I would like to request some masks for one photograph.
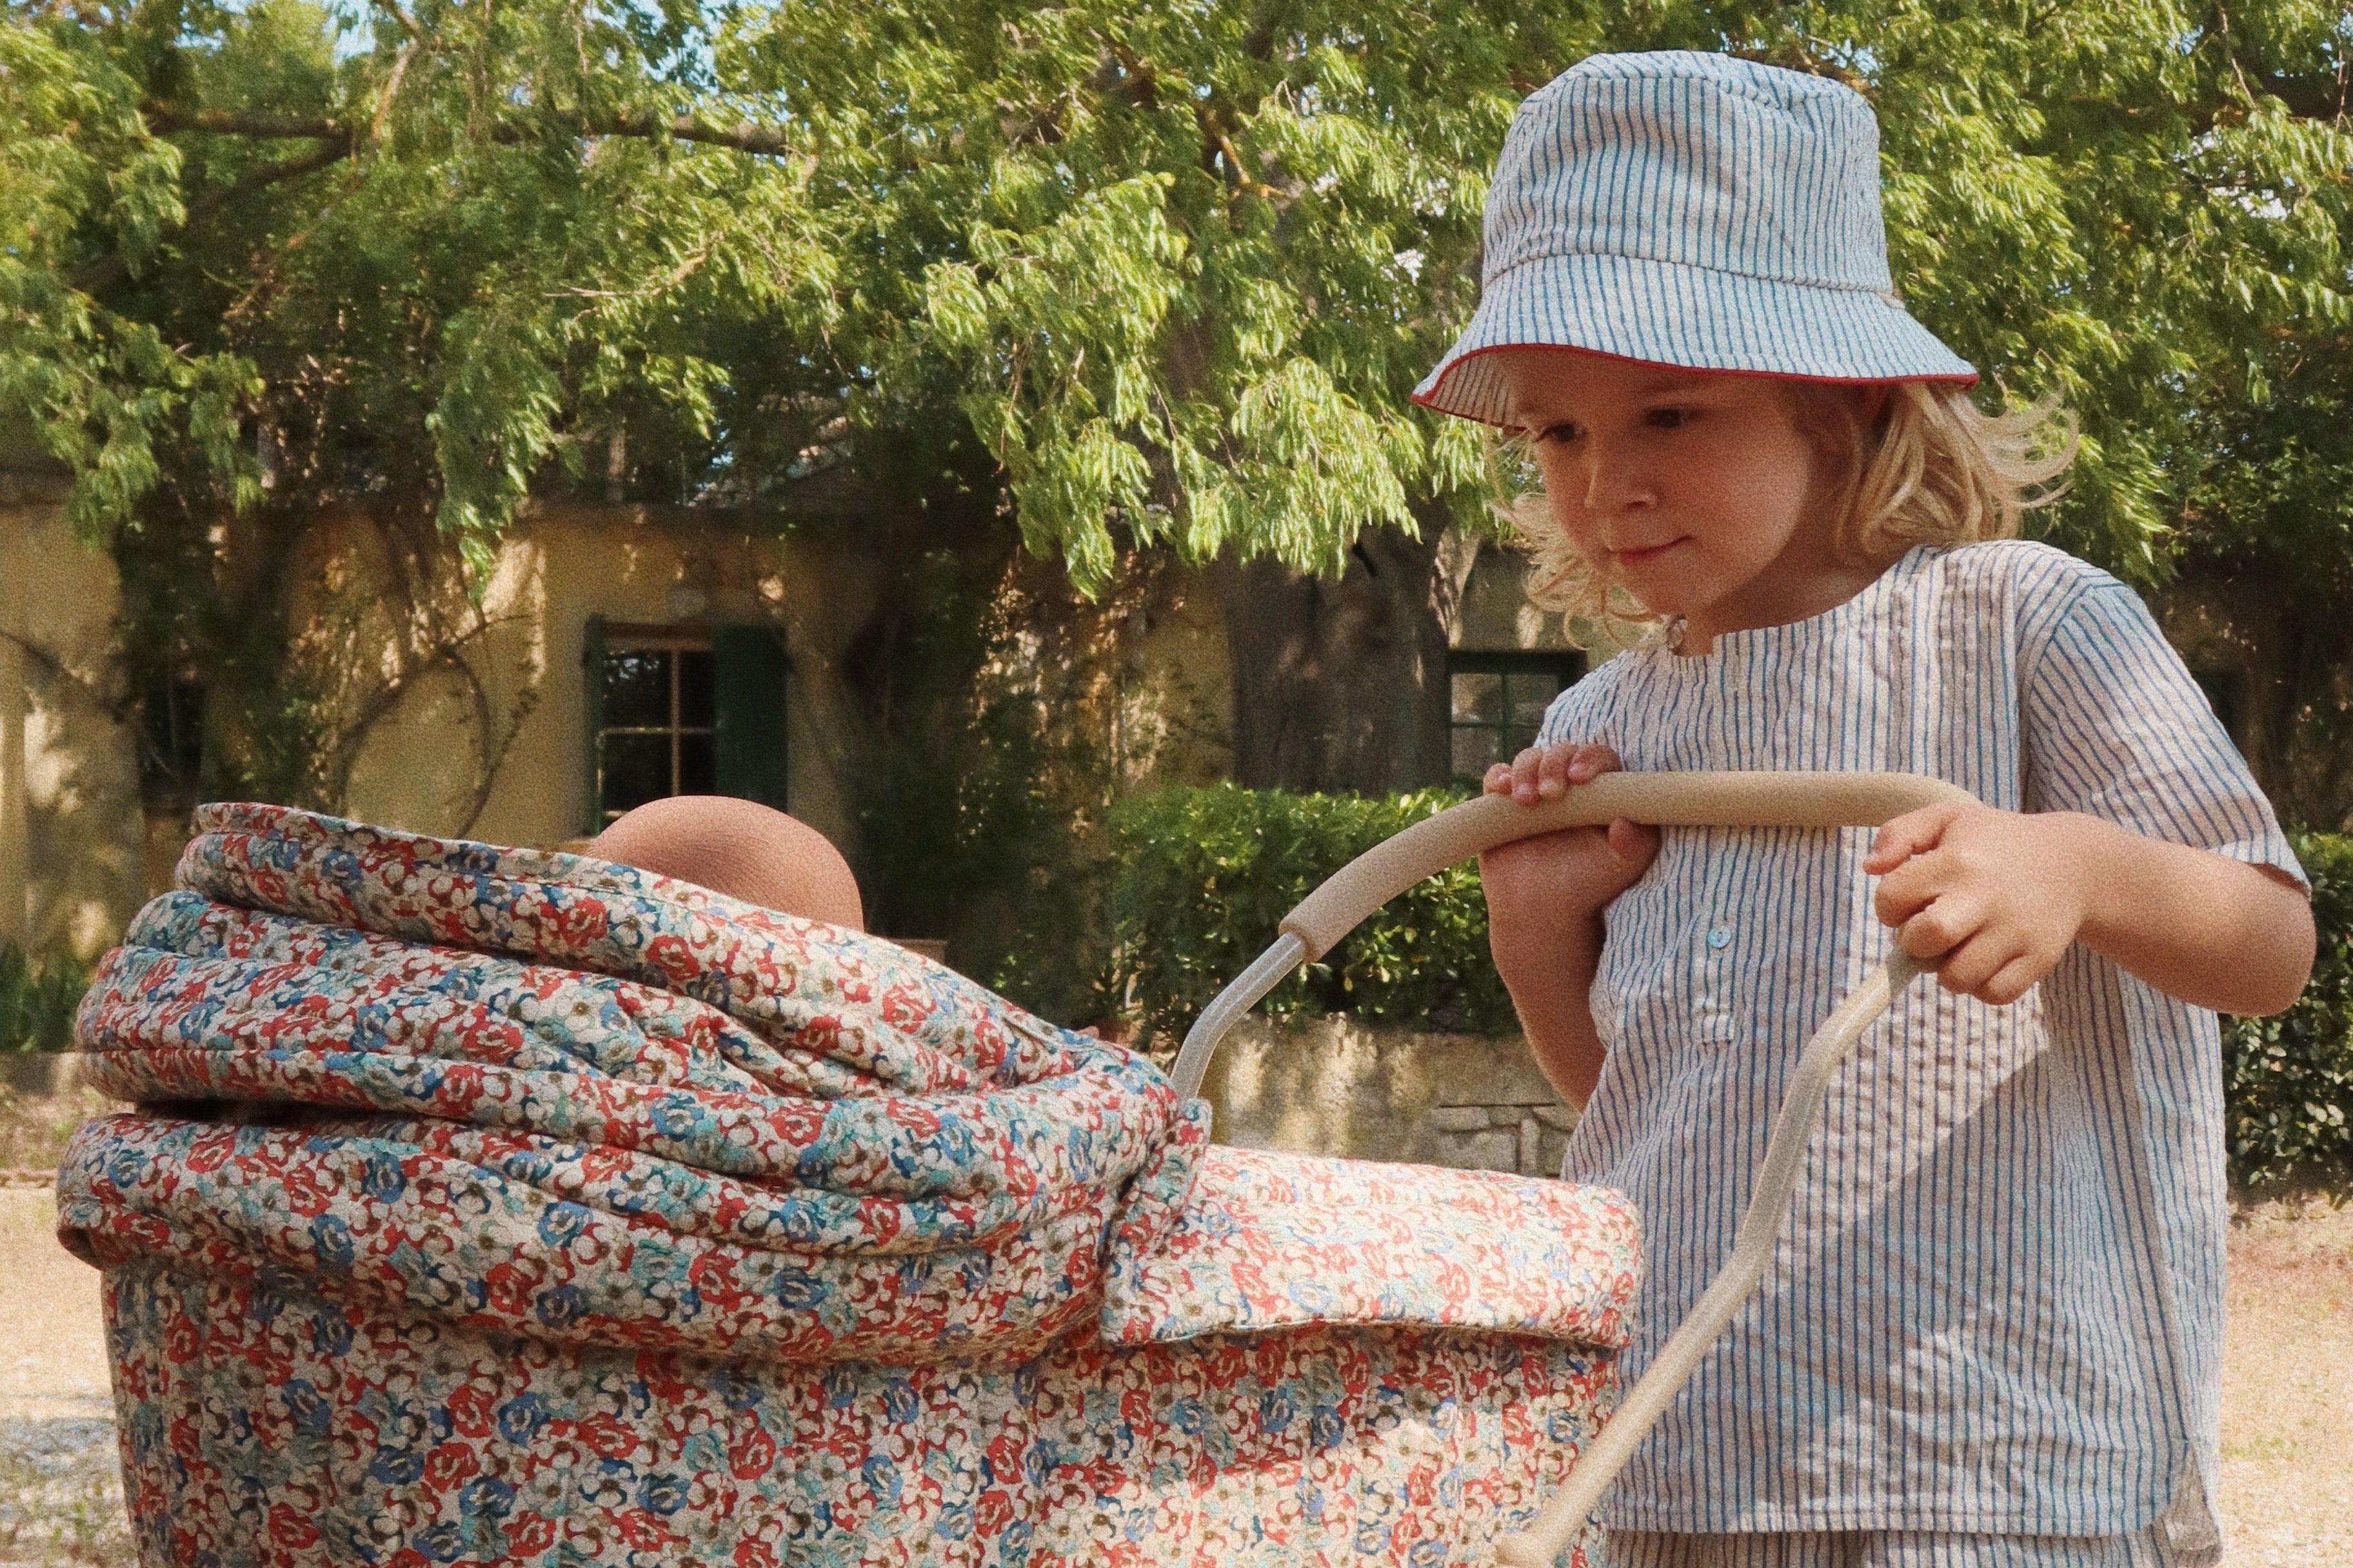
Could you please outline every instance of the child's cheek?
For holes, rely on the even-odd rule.
[[[1599,562],[1600,554],[1599,543],[1588,510],[1555,491],[1548,498],[1552,516],[1573,548],[1590,562]]]

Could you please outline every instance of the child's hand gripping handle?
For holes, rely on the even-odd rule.
[[[1398,834],[1340,868],[1282,920],[1282,937],[1206,1008],[1183,1044],[1173,1075],[1182,1096],[1196,1096],[1216,1046],[1229,1029],[1297,965],[1322,957],[1367,915],[1425,878],[1508,841],[1567,827],[1603,825],[1621,816],[1650,826],[1780,826],[1810,827],[1874,826],[1923,805],[1972,798],[1957,786],[1916,774],[1891,773],[1752,772],[1643,773],[1612,772],[1531,807],[1505,796],[1487,795],[1458,805]]]

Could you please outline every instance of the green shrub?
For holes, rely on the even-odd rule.
[[[1142,1038],[1179,1039],[1203,1007],[1276,938],[1279,919],[1333,871],[1385,838],[1465,798],[1460,792],[1431,790],[1383,798],[1258,792],[1225,786],[1166,790],[1124,802],[1112,812],[1113,963],[1125,1014],[1139,1019]],[[1264,1010],[1281,1019],[1344,1011],[1363,1018],[1461,1031],[1510,1027],[1513,1010],[1488,953],[1486,912],[1474,865],[1466,863],[1423,882],[1370,918],[1320,963],[1305,967],[1269,995]]]
[[[37,969],[21,947],[12,942],[0,944],[0,1051],[61,1050],[71,1049],[73,1016],[89,984],[89,971],[68,956],[54,956]]]
[[[2294,845],[2311,881],[2319,946],[2312,979],[2301,999],[2286,1012],[2266,1019],[2227,1017],[2222,1021],[2231,1174],[2241,1184],[2295,1179],[2353,1179],[2353,837],[2299,833]]]

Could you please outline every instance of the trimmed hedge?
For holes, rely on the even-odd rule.
[[[2295,834],[2293,845],[2310,879],[2320,947],[2311,980],[2299,1002],[2282,1015],[2262,1019],[2226,1017],[2223,1021],[2224,1069],[2232,1178],[2242,1184],[2295,1180],[2353,1181],[2353,836]]]
[[[1274,939],[1279,919],[1333,870],[1392,834],[1465,797],[1440,789],[1388,797],[1299,795],[1218,787],[1167,790],[1122,803],[1109,819],[1115,870],[1112,897],[1118,1012],[1137,1021],[1142,1039],[1178,1039],[1209,1001]],[[2294,843],[2311,879],[2321,947],[2311,984],[2295,1007],[2270,1019],[2222,1019],[2231,1176],[2241,1184],[2284,1180],[2353,1181],[2353,837],[2301,833]],[[1489,958],[1485,909],[1474,865],[1464,864],[1422,884],[1372,917],[1322,962],[1288,979],[1264,1004],[1270,1016],[1291,1019],[1336,1013],[1429,1029],[1487,1031],[1515,1027],[1512,1006]]]
[[[1257,792],[1220,785],[1166,790],[1122,802],[1109,816],[1114,871],[1111,900],[1119,1012],[1138,1021],[1141,1039],[1179,1039],[1203,1007],[1276,938],[1279,919],[1335,869],[1387,837],[1466,798],[1460,791],[1432,790],[1385,797]],[[1465,864],[1424,882],[1370,918],[1321,962],[1303,969],[1271,994],[1263,1008],[1279,1019],[1335,1013],[1436,1029],[1487,1031],[1511,1027],[1514,1010],[1489,957],[1485,908],[1474,866]]]
[[[12,942],[0,945],[0,1051],[60,1051],[71,1048],[73,1017],[90,979],[88,970],[69,957],[54,956],[37,969],[22,948]]]

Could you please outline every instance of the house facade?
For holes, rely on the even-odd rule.
[[[770,520],[676,507],[531,506],[502,542],[479,595],[418,594],[414,572],[357,513],[306,531],[296,634],[348,722],[337,728],[331,795],[352,817],[419,831],[545,847],[577,844],[629,806],[663,795],[735,794],[793,811],[860,858],[856,759],[869,747],[876,692],[860,687],[860,658],[905,584],[876,533],[853,525],[781,532]],[[140,903],[168,884],[197,788],[206,686],[198,668],[152,690],[130,690],[115,658],[120,594],[110,556],[74,539],[61,518],[62,482],[37,470],[0,473],[0,939],[89,958],[113,941]],[[1451,756],[1464,778],[1525,743],[1551,698],[1583,665],[1520,592],[1517,557],[1489,545],[1464,573],[1449,626]],[[1155,761],[1127,779],[1223,777],[1219,738],[1231,728],[1228,641],[1215,574],[1183,571],[1154,596],[1120,668],[1130,728],[1156,727]]]

